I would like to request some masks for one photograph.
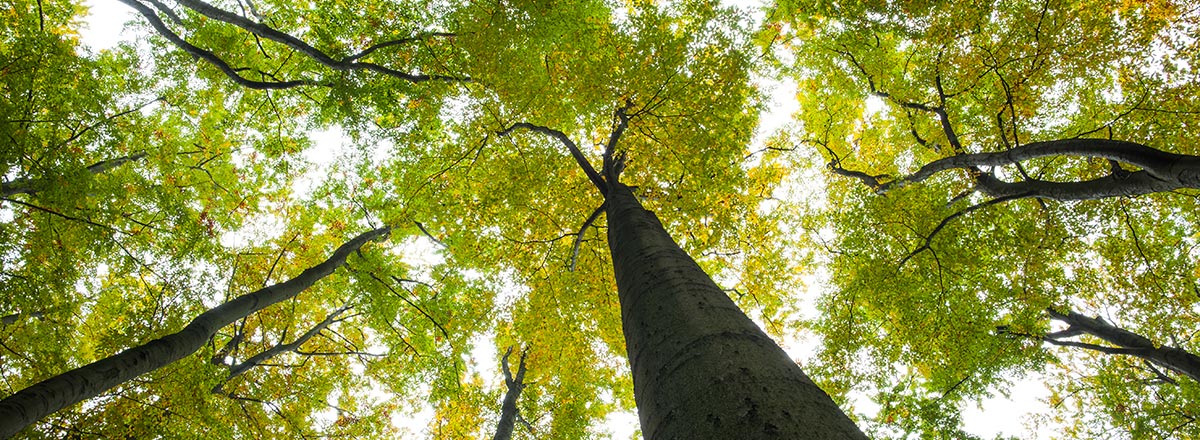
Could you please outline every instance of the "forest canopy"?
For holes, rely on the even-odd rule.
[[[0,7],[0,438],[595,438],[716,436],[761,424],[763,438],[818,435],[828,438],[1200,438],[1200,232],[1200,70],[1200,5],[1169,1],[840,2],[792,0],[750,6],[698,0],[650,2],[123,0],[87,5],[71,0],[17,0]],[[126,40],[100,48],[83,31],[99,8],[128,10]],[[976,426],[980,405],[1008,398],[1040,401],[1017,426]]]

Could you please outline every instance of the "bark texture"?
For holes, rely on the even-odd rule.
[[[325,261],[304,271],[294,278],[238,297],[199,315],[180,331],[42,381],[0,400],[0,439],[12,436],[27,426],[60,409],[95,396],[142,374],[163,367],[197,351],[221,328],[245,316],[297,295],[344,264],[347,257],[366,243],[386,235],[391,229],[384,227],[360,235],[342,245]]]
[[[1070,311],[1061,312],[1051,309],[1046,310],[1052,318],[1068,324],[1067,330],[1046,335],[1042,340],[1057,345],[1077,347],[1112,354],[1122,354],[1131,355],[1191,378],[1200,382],[1200,357],[1185,350],[1175,347],[1155,344],[1149,338],[1113,325],[1098,318],[1093,318]],[[1089,334],[1116,346],[1112,347],[1063,340],[1063,338],[1077,336],[1083,334]]]
[[[624,333],[633,376],[634,392],[644,438],[649,439],[866,439],[865,435],[771,338],[754,323],[673,240],[652,212],[645,210],[626,185],[610,180],[607,200],[608,236],[619,295]]]
[[[510,347],[502,358],[502,369],[505,376],[505,381],[507,389],[502,403],[501,414],[493,440],[507,440],[511,439],[519,412],[517,405],[518,398],[525,387],[524,376],[526,371],[525,360],[528,351],[522,350],[517,372],[515,378],[511,371],[508,360],[514,348]]]

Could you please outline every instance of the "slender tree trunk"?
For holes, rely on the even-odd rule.
[[[384,227],[360,235],[342,245],[325,261],[304,271],[295,278],[238,297],[199,315],[180,331],[129,349],[117,354],[47,379],[0,400],[0,438],[10,437],[25,427],[60,409],[95,396],[138,376],[170,364],[197,351],[221,328],[262,309],[295,296],[343,265],[349,254],[358,250],[366,243],[386,235],[391,229]]]
[[[507,389],[502,403],[501,414],[493,440],[510,440],[520,411],[517,406],[517,401],[524,388],[525,362],[527,351],[522,350],[518,370],[514,378],[511,372],[508,360],[514,348],[510,347],[502,358],[503,372]]]
[[[610,179],[607,199],[608,239],[615,271],[628,354],[633,376],[634,392],[644,437],[649,440],[675,439],[866,439],[864,434],[770,337],[751,320],[672,239],[653,213],[645,210],[626,186]]]

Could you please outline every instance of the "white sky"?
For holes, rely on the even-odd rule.
[[[1046,402],[1049,394],[1038,377],[1032,376],[1015,384],[1008,391],[1009,397],[998,396],[985,400],[979,407],[971,406],[964,408],[964,422],[968,431],[986,438],[1002,435],[1010,435],[1025,438],[1049,438],[1050,432],[1030,432],[1024,427],[1027,414],[1048,412]],[[132,31],[124,30],[124,23],[136,17],[131,9],[112,0],[84,0],[91,11],[80,32],[82,42],[97,51],[116,46],[120,41],[137,37]],[[771,134],[785,126],[799,109],[795,98],[795,84],[761,80],[772,98],[768,109],[762,116],[755,142],[760,144]],[[297,190],[304,192],[311,187],[336,155],[334,151],[344,150],[348,143],[336,129],[313,134],[314,150],[305,156],[316,165],[308,177],[301,177]],[[491,385],[502,383],[497,361],[499,357],[490,341],[480,341],[472,355],[474,359],[471,366]],[[606,426],[616,439],[630,439],[636,427],[638,417],[631,413],[615,413],[607,418]],[[810,360],[817,341],[787,340],[780,345],[795,359]],[[415,415],[399,416],[393,419],[398,424],[427,424],[434,414],[427,409]],[[406,432],[419,436],[426,432],[422,426],[404,426]],[[814,306],[807,304],[807,313],[815,313]],[[856,401],[867,402],[863,397]],[[816,295],[804,295],[806,299]]]

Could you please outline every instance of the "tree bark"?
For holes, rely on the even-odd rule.
[[[527,350],[522,350],[518,368],[515,378],[511,372],[508,360],[514,348],[510,347],[502,358],[503,372],[507,389],[502,403],[501,414],[493,440],[510,440],[512,435],[519,412],[517,405],[517,400],[525,387],[524,380],[526,369],[525,363]]]
[[[607,199],[608,239],[616,277],[624,333],[633,376],[634,394],[645,439],[866,439],[864,434],[770,337],[748,318],[712,280],[673,240],[654,214],[644,209],[627,186],[610,179]]]
[[[1101,139],[1079,138],[1030,143],[999,152],[954,155],[928,163],[912,174],[884,182],[880,180],[885,176],[874,176],[861,172],[842,168],[836,159],[829,166],[837,174],[859,179],[879,193],[921,182],[943,172],[956,169],[976,171],[976,190],[995,198],[1037,198],[1057,200],[1088,200],[1124,196],[1132,196],[1163,192],[1184,188],[1200,188],[1200,156],[1171,153],[1133,142]],[[1032,159],[1055,156],[1066,156],[1103,159],[1128,164],[1141,169],[1134,171],[1116,172],[1099,178],[1070,182],[1057,182],[1028,178],[1022,181],[1006,182],[986,173],[977,173],[978,167],[1011,165]]]
[[[1046,309],[1052,318],[1068,324],[1068,330],[1047,335],[1042,339],[1055,345],[1072,346],[1112,354],[1123,354],[1132,355],[1189,377],[1193,380],[1200,381],[1200,357],[1185,350],[1175,347],[1155,344],[1149,338],[1113,325],[1100,319],[1088,317],[1071,311],[1060,312],[1052,309]],[[1116,346],[1108,347],[1071,341],[1064,341],[1060,338],[1075,336],[1084,333],[1089,334]]]
[[[325,261],[309,268],[290,280],[243,295],[200,314],[180,331],[42,381],[0,400],[0,438],[7,438],[40,419],[60,409],[95,396],[138,376],[170,364],[197,351],[221,328],[262,309],[295,296],[343,265],[349,254],[358,250],[366,243],[386,235],[391,229],[384,227],[360,235],[342,245]]]

